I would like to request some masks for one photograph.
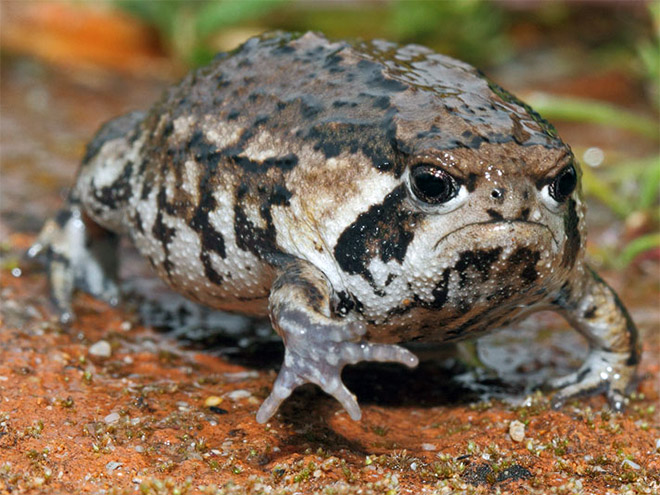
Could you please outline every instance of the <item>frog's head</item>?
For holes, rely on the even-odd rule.
[[[498,308],[529,304],[557,294],[581,260],[584,243],[583,207],[579,197],[580,170],[569,147],[559,139],[553,127],[527,106],[467,66],[443,57],[436,59],[422,79],[429,83],[431,68],[436,71],[437,86],[406,83],[409,87],[390,96],[391,105],[387,123],[393,153],[387,169],[390,191],[384,199],[370,208],[339,236],[334,255],[344,272],[364,279],[353,283],[374,307],[389,297],[401,312],[406,305],[444,311],[448,319],[473,320]],[[399,184],[392,188],[392,175]]]
[[[409,157],[403,176],[408,207],[415,218],[415,229],[406,259],[414,260],[406,269],[413,281],[433,280],[436,285],[441,280],[451,292],[463,300],[486,298],[497,301],[534,290],[541,292],[560,287],[581,255],[582,244],[580,226],[583,214],[579,196],[579,170],[568,148],[547,148],[537,145],[526,148],[514,142],[497,144],[484,143],[478,149],[460,148],[450,151],[426,150]],[[420,283],[420,292],[428,291],[430,287]]]

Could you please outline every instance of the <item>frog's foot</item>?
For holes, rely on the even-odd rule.
[[[578,371],[567,376],[553,381],[550,385],[559,389],[553,400],[553,406],[558,409],[568,398],[605,392],[612,408],[617,411],[623,410],[628,401],[625,394],[632,388],[641,353],[637,330],[627,311],[613,290],[592,270],[584,270],[584,277],[576,280],[576,286],[570,289],[568,298],[558,298],[557,303],[566,318],[589,341],[590,351],[585,362]]]
[[[296,260],[283,267],[273,286],[270,298],[271,320],[277,332],[282,336],[285,346],[285,359],[270,395],[264,402],[257,413],[257,421],[264,424],[296,387],[305,383],[314,383],[341,403],[352,419],[360,420],[361,412],[355,396],[344,386],[340,374],[345,365],[366,361],[395,362],[411,367],[418,365],[418,359],[413,353],[397,345],[369,343],[361,339],[367,331],[362,322],[344,320],[330,316],[329,303],[330,286],[322,273],[306,262]]]
[[[375,344],[362,341],[352,342],[351,340],[360,338],[366,331],[365,325],[358,322],[314,321],[302,311],[293,309],[284,311],[280,314],[278,324],[285,334],[286,349],[284,363],[274,384],[272,392],[259,409],[256,420],[262,424],[274,414],[284,399],[288,397],[297,386],[308,382],[315,383],[324,391],[339,401],[353,420],[361,419],[361,412],[355,396],[346,387],[340,378],[343,366],[363,361],[397,362],[413,368],[418,364],[417,357],[409,351],[397,345]]]
[[[36,242],[28,251],[28,257],[43,258],[47,267],[52,297],[60,313],[61,322],[70,322],[73,318],[71,300],[74,289],[78,288],[113,305],[119,301],[119,292],[116,280],[117,267],[116,252],[119,237],[103,229],[84,216],[78,204],[72,202],[52,219],[46,222]]]
[[[559,389],[553,398],[552,405],[555,409],[562,407],[567,400],[574,397],[593,395],[604,392],[612,409],[616,411],[622,411],[628,402],[626,395],[633,380],[636,366],[627,365],[626,361],[630,358],[628,353],[618,353],[599,350],[593,350],[579,370],[566,376],[550,381],[549,385],[553,388]]]

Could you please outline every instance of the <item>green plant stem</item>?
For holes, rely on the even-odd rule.
[[[606,103],[598,101],[578,98],[559,96],[543,93],[533,93],[526,101],[543,116],[552,120],[576,121],[593,123],[610,126],[631,131],[655,140],[660,139],[660,127],[656,121],[625,109]]]
[[[588,167],[582,167],[582,171],[583,175],[582,180],[583,188],[585,195],[593,196],[602,202],[620,218],[626,218],[632,212],[632,208],[625,203],[618,200],[619,197],[613,188],[607,183],[594,174]]]
[[[660,248],[660,233],[650,233],[634,239],[628,243],[616,259],[616,264],[621,267],[625,267],[629,264],[639,255],[646,251],[656,248]]]

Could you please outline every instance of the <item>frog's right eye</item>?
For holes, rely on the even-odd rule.
[[[439,167],[425,164],[414,166],[410,173],[410,181],[411,189],[415,196],[425,203],[436,205],[445,203],[454,198],[458,195],[460,188],[460,184],[448,173]]]

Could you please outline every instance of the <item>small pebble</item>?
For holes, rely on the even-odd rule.
[[[227,397],[231,399],[232,400],[238,400],[246,398],[251,397],[252,394],[248,391],[243,389],[239,389],[231,392],[227,394]]]
[[[107,424],[111,424],[115,423],[120,419],[120,415],[118,413],[114,412],[110,414],[109,414],[104,418],[104,422]]]
[[[217,406],[221,403],[223,399],[221,397],[215,396],[210,396],[206,398],[205,403],[205,407],[210,407]]]
[[[244,371],[240,372],[229,372],[223,373],[223,376],[228,383],[233,383],[250,379],[258,378],[259,374],[255,371]]]
[[[513,420],[510,424],[509,429],[509,434],[511,438],[514,442],[522,442],[525,437],[525,424],[517,420]]]
[[[121,467],[123,463],[115,461],[111,461],[107,463],[105,467],[106,469],[106,471],[111,472]]]
[[[437,450],[437,447],[433,444],[427,443],[423,443],[421,446],[423,450],[428,451],[433,451]]]
[[[635,470],[639,470],[641,466],[638,464],[634,462],[629,459],[625,459],[622,463],[622,467],[626,465]]]
[[[94,355],[92,356],[102,357],[106,358],[111,356],[112,352],[111,346],[106,340],[101,340],[89,347],[89,354]]]

